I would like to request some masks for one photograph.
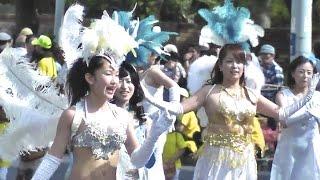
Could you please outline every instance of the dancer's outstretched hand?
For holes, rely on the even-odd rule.
[[[320,77],[320,73],[316,73],[316,75],[315,73],[309,83],[309,91],[313,91],[314,92],[319,81]]]
[[[311,80],[309,82],[308,87],[308,91],[306,95],[306,99],[307,101],[311,100],[312,96],[313,96],[314,92],[315,91],[320,78],[320,73],[317,73],[313,75]]]
[[[170,128],[174,123],[175,119],[176,121],[176,116],[172,115],[167,111],[169,110],[161,110],[163,111],[158,111],[159,115],[158,118],[152,120],[151,133],[152,134],[157,137],[161,135],[164,132],[170,129]]]
[[[158,111],[158,114],[154,115],[152,115],[153,119],[152,124],[149,135],[145,140],[141,146],[142,147],[138,148],[131,153],[131,161],[134,166],[138,168],[145,166],[148,162],[152,156],[156,142],[158,141],[160,135],[166,131],[167,131],[174,121],[175,120],[174,116],[172,116],[166,111]]]
[[[320,104],[319,100],[320,96],[318,94],[317,97],[314,98],[309,101],[306,105],[307,112],[311,114],[313,116],[317,118],[317,120],[320,120]],[[315,93],[314,97],[316,95]]]
[[[318,118],[320,118],[320,113],[319,109],[320,107],[318,103],[317,106],[312,105],[312,107],[309,107],[307,110],[309,113]]]
[[[183,113],[183,108],[180,102],[172,101],[174,102],[168,102],[161,100],[159,100],[153,97],[143,85],[141,85],[143,92],[144,90],[144,95],[147,101],[151,103],[153,105],[157,107],[163,111],[168,111],[170,113],[175,115],[179,115]]]

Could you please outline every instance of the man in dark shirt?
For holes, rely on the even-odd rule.
[[[268,44],[266,44],[261,47],[259,54],[259,59],[262,71],[263,71],[265,78],[265,85],[262,89],[262,95],[270,100],[274,102],[276,93],[277,93],[278,89],[278,88],[282,86],[284,81],[283,70],[275,60],[275,48]]]

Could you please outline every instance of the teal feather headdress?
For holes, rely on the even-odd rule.
[[[255,24],[250,18],[250,13],[248,9],[243,7],[234,7],[232,0],[225,0],[224,5],[216,7],[212,10],[204,9],[200,9],[198,12],[199,14],[208,24],[202,28],[201,33],[199,40],[199,44],[207,46],[209,42],[212,43],[223,46],[225,44],[233,44],[238,43],[243,44],[248,47],[247,41],[249,40],[250,44],[254,47],[258,45],[258,36],[260,37],[264,36],[264,32],[263,28]]]
[[[152,15],[151,15],[140,21],[137,19],[133,19],[133,11],[128,12],[124,11],[118,11],[120,12],[115,11],[113,14],[113,18],[115,18],[118,23],[126,29],[129,33],[137,41],[139,45],[135,50],[136,56],[130,53],[126,56],[126,61],[132,64],[139,66],[143,66],[148,65],[148,59],[151,53],[158,54],[156,55],[162,56],[167,53],[163,49],[163,44],[168,41],[171,35],[178,35],[174,32],[160,31],[155,31],[155,24],[159,21]]]

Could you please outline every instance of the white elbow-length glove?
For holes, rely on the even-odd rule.
[[[168,89],[169,93],[169,101],[172,102],[180,102],[180,87],[177,85],[174,86]]]
[[[319,72],[312,77],[312,78],[309,85],[308,91],[305,97],[304,97],[298,101],[292,104],[285,107],[281,107],[279,110],[279,120],[285,122],[286,122],[289,117],[303,107],[306,103],[310,101],[312,97],[315,90],[315,89],[320,77]]]
[[[168,89],[169,93],[169,102],[174,103],[180,103],[180,85],[179,87],[176,83],[176,85]],[[175,129],[174,126],[175,121],[173,121],[171,127],[169,128],[169,132],[175,131],[173,130]]]
[[[316,98],[308,102],[306,106],[307,107],[307,111],[312,115],[318,119],[320,119],[320,98],[319,94]]]
[[[145,140],[142,145],[131,153],[131,162],[136,168],[140,168],[144,166],[147,163],[151,156],[154,150],[155,145],[158,139],[161,134],[168,130],[174,120],[175,117],[171,116],[168,112],[164,111],[160,111],[161,113],[158,118],[153,120],[152,123],[149,135]]]
[[[294,124],[298,122],[305,121],[306,121],[313,116],[308,112],[307,111],[303,113],[301,113],[298,115],[296,115],[294,114],[287,118],[284,123],[285,123],[285,125],[289,127]]]
[[[295,114],[291,115],[288,119],[287,117],[285,124],[288,126],[289,126],[297,122],[303,121],[307,121],[308,120],[312,117],[315,117],[318,122],[320,118],[320,98],[319,94],[315,97],[316,94],[314,94],[311,100],[307,102],[304,108],[305,108],[305,112],[304,110],[303,113]]]
[[[183,109],[182,104],[178,101],[164,102],[166,101],[156,99],[148,92],[142,84],[141,86],[144,92],[144,95],[147,101],[151,103],[153,105],[164,111],[168,111],[170,114],[177,115],[183,114]]]
[[[52,176],[59,166],[62,160],[52,155],[48,154],[46,154],[41,163],[37,169],[35,173],[32,178],[32,180],[49,180],[51,176]]]

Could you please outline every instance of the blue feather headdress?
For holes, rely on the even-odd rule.
[[[248,9],[243,7],[238,8],[233,6],[232,0],[225,0],[224,5],[216,7],[212,10],[204,9],[200,9],[198,12],[199,14],[208,24],[202,28],[201,33],[199,40],[200,45],[208,46],[209,43],[213,43],[222,46],[225,44],[230,44],[241,43],[248,47],[247,41],[249,40],[250,44],[254,47],[258,45],[258,37],[264,37],[264,32],[263,28],[255,24],[250,18],[250,13]]]
[[[138,48],[135,49],[136,55],[135,57],[132,53],[127,54],[126,61],[134,65],[140,66],[144,66],[148,65],[148,59],[151,53],[154,53],[160,56],[162,56],[167,53],[163,49],[162,43],[163,44],[168,41],[171,35],[177,35],[177,33],[173,32],[161,31],[160,27],[154,25],[159,21],[152,15],[151,15],[144,19],[140,21],[137,19],[133,19],[133,11],[128,12],[124,11],[116,11],[113,13],[113,17],[116,21],[128,31],[130,35],[134,37],[134,39],[139,43]]]

